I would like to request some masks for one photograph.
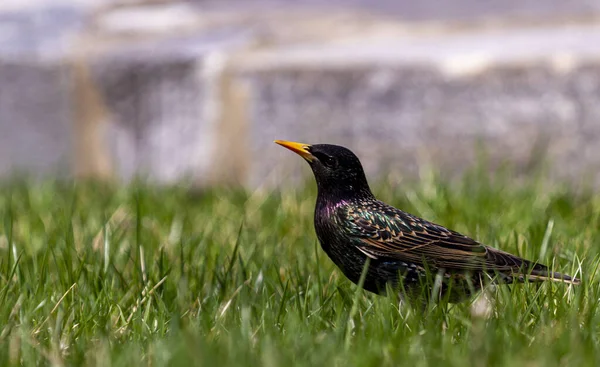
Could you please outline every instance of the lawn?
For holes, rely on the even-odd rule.
[[[598,269],[600,244],[600,196],[589,190],[551,183],[541,175],[514,182],[509,171],[492,178],[476,170],[457,181],[447,182],[428,174],[416,182],[380,182],[372,187],[379,198],[405,210],[468,234],[487,244],[551,265],[553,269],[583,278],[583,285],[576,287],[555,283],[495,287],[487,291],[487,301],[436,305],[423,312],[400,306],[396,297],[382,297],[366,293],[346,280],[319,248],[312,225],[315,191],[312,179],[304,188],[249,192],[224,188],[201,191],[134,184],[125,187],[94,183],[44,183],[4,182],[0,197],[0,365],[121,365],[358,366],[600,366],[600,294]]]

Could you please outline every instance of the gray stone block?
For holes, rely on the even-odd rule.
[[[176,29],[163,30],[158,18],[158,32],[153,31],[151,22],[144,25],[143,32],[133,26],[134,31],[148,34],[129,34],[127,20],[145,15],[143,6],[104,21],[102,13],[92,18],[93,8],[48,4],[40,8],[26,8],[0,12],[0,122],[0,176],[20,171],[27,173],[102,177],[113,176],[127,181],[137,175],[163,182],[171,182],[188,177],[199,182],[208,182],[213,171],[217,137],[220,132],[222,102],[219,98],[222,77],[228,55],[253,40],[253,33],[246,30],[224,26],[217,29],[194,29],[192,14],[180,28],[176,16],[185,12],[187,8],[175,5],[166,18]],[[161,15],[151,7],[155,17]]]
[[[70,175],[73,135],[71,94],[72,82],[68,68],[60,61],[68,47],[68,36],[80,26],[83,18],[82,13],[71,7],[54,7],[45,9],[30,9],[19,11],[0,12],[0,177],[15,172],[34,176],[57,175]]]
[[[96,65],[96,79],[111,116],[106,138],[115,171],[119,177],[130,179],[137,174],[148,175],[164,180],[173,179],[191,171],[202,172],[206,163],[203,158],[209,157],[210,146],[203,141],[210,133],[203,118],[204,108],[204,87],[201,82],[199,72],[200,62],[194,58],[165,60],[145,59],[136,57],[129,59],[121,58],[118,62],[110,59],[102,59],[102,66]]]
[[[525,170],[541,156],[552,161],[552,174],[576,180],[589,173],[597,181],[600,177],[600,149],[597,143],[600,132],[600,108],[597,102],[600,97],[600,61],[597,48],[588,46],[600,39],[595,28],[587,34],[588,47],[579,43],[575,33],[559,33],[553,38],[538,37],[537,47],[528,46],[535,38],[496,37],[487,40],[478,38],[455,40],[443,37],[425,43],[397,42],[378,47],[368,44],[325,48],[304,46],[250,56],[246,63],[252,92],[252,110],[251,119],[253,168],[248,180],[252,185],[294,180],[309,170],[286,151],[273,144],[272,139],[284,139],[310,143],[329,142],[347,146],[359,155],[369,176],[374,177],[387,173],[398,176],[414,177],[424,165],[448,176],[455,176],[477,161],[478,146],[488,153],[492,164],[508,161]],[[473,55],[462,53],[472,49]]]
[[[33,176],[62,175],[69,175],[72,152],[72,122],[70,98],[70,81],[67,69],[59,64],[49,63],[33,63],[0,61],[0,177],[16,172]]]
[[[329,19],[340,2],[323,6],[307,0],[296,6],[284,0],[276,0],[277,7],[255,6],[258,2],[185,5],[109,9],[88,19],[88,9],[54,7],[49,11],[0,13],[0,175],[16,170],[63,175],[102,176],[113,174],[127,181],[138,174],[162,182],[174,182],[188,177],[200,184],[231,182],[253,186],[293,181],[309,171],[290,153],[271,143],[275,139],[339,143],[358,152],[371,178],[386,173],[413,177],[425,165],[449,175],[460,173],[477,159],[479,144],[491,155],[492,164],[507,159],[526,170],[536,153],[551,158],[556,175],[574,178],[589,172],[600,172],[600,152],[596,142],[600,134],[600,49],[600,27],[589,22],[575,23],[598,10],[597,2],[560,2],[552,10],[532,1],[499,3],[485,6],[473,0],[454,0],[441,6],[432,0],[418,3],[352,0],[353,9],[384,10],[389,17],[365,17],[351,10],[335,20]],[[541,22],[536,27],[454,28],[458,20],[476,20],[492,14],[511,20],[514,15]],[[440,28],[409,27],[403,20],[445,20]],[[571,23],[555,21],[563,10]]]
[[[183,37],[130,43],[112,48],[94,59],[91,64],[93,80],[103,97],[110,116],[106,137],[113,168],[119,177],[128,180],[137,175],[144,176],[160,182],[172,182],[187,178],[196,182],[205,183],[211,180],[215,162],[214,157],[218,147],[222,110],[227,108],[219,97],[222,89],[221,81],[225,72],[227,60],[223,54],[243,46],[252,39],[248,32],[231,30],[214,33],[199,33]]]
[[[410,1],[386,0],[331,0],[326,2],[319,0],[191,0],[194,2],[205,6],[222,7],[236,7],[246,10],[257,10],[262,11],[270,9],[284,10],[288,8],[319,8],[326,12],[332,9],[352,9],[384,14],[388,17],[393,17],[407,21],[470,21],[479,19],[522,18],[529,18],[546,19],[554,17],[564,18],[589,17],[600,12],[600,0],[577,0],[573,1],[553,0],[516,0],[494,1],[468,0],[432,0]]]

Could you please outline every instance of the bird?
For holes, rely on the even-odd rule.
[[[386,294],[389,289],[397,290],[402,298],[426,300],[425,302],[445,300],[451,303],[461,302],[478,292],[487,284],[508,284],[551,280],[575,285],[580,284],[580,279],[552,271],[548,267],[483,244],[467,236],[396,208],[376,199],[370,188],[360,161],[353,152],[342,146],[327,144],[309,144],[280,140],[274,142],[298,154],[307,161],[315,177],[317,188],[317,196],[314,214],[314,226],[317,237],[323,250],[348,279],[357,285],[362,281],[362,288],[375,294]]]

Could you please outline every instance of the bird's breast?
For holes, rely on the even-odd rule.
[[[352,282],[357,282],[363,267],[367,257],[352,244],[352,240],[341,230],[338,224],[333,217],[332,213],[328,211],[324,211],[315,215],[315,231],[319,241],[323,250],[328,256],[342,271]]]

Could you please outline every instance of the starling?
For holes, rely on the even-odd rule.
[[[580,279],[550,271],[547,267],[482,244],[464,235],[410,214],[377,200],[371,191],[359,159],[348,149],[340,146],[325,144],[313,145],[278,140],[274,142],[298,154],[308,162],[314,174],[318,190],[314,218],[316,234],[323,249],[329,257],[353,283],[357,284],[367,263],[363,288],[374,293],[383,294],[389,286],[399,291],[403,298],[428,297],[432,296],[454,302],[461,301],[481,289],[484,284],[493,283],[505,284],[551,280],[579,285]]]

